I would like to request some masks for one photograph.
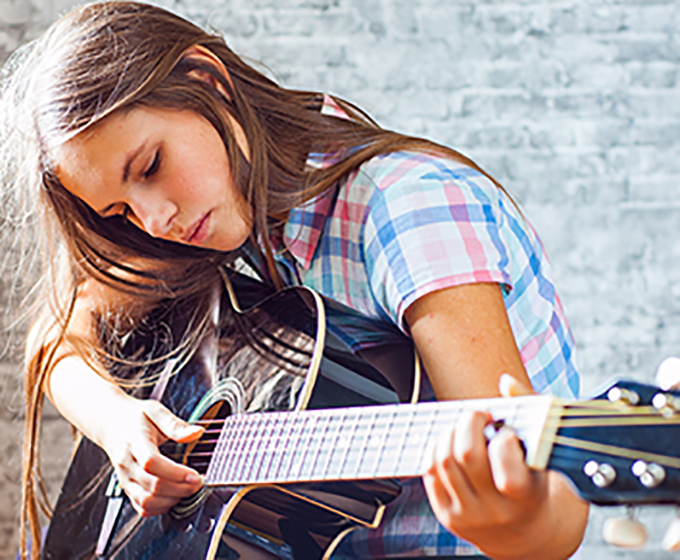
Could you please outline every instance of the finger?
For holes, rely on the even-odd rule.
[[[125,490],[134,509],[143,517],[150,517],[165,513],[171,509],[180,499],[164,496],[154,496],[149,494],[142,488],[139,485],[133,484]]]
[[[192,425],[177,417],[164,406],[156,401],[148,401],[144,412],[148,419],[153,423],[160,433],[168,439],[183,443],[194,441],[200,437],[204,430],[200,426]]]
[[[505,373],[501,375],[499,382],[499,388],[500,394],[504,397],[514,397],[535,394],[535,392],[531,386],[521,382],[508,374]]]
[[[193,488],[200,487],[204,481],[200,475],[193,469],[176,462],[161,454],[156,445],[149,438],[154,436],[142,433],[135,440],[130,443],[129,450],[132,460],[129,465],[118,465],[122,468],[134,469],[137,464],[141,470],[151,475],[171,482],[187,484]]]
[[[179,501],[180,498],[168,496],[155,496],[138,483],[138,479],[144,477],[138,472],[141,470],[138,466],[135,468],[117,468],[116,471],[121,485],[135,510],[142,516],[147,517],[163,513]]]
[[[456,430],[452,429],[441,434],[435,443],[433,464],[427,474],[434,477],[445,489],[456,502],[460,504],[471,504],[475,499],[475,493],[473,488],[460,466],[457,464],[453,454],[453,441],[456,436]]]
[[[534,491],[533,476],[534,472],[526,465],[522,448],[518,439],[512,430],[504,426],[490,441],[488,445],[488,453],[494,485],[501,494],[513,500],[524,499]]]
[[[140,467],[132,470],[128,473],[129,480],[140,487],[151,496],[174,498],[175,500],[189,496],[198,491],[202,486],[201,482],[191,484],[184,482],[177,482],[159,477],[149,473]]]
[[[448,488],[436,474],[427,474],[422,477],[423,482],[430,505],[437,518],[445,527],[449,527],[453,526],[453,518],[461,509],[456,496],[451,494]]]
[[[175,462],[159,453],[147,458],[145,463],[141,464],[144,472],[150,475],[169,483],[173,483],[182,486],[187,486],[191,488],[200,487],[203,482],[202,477],[193,469],[187,466]]]
[[[493,488],[493,481],[487,451],[487,441],[484,433],[484,429],[492,419],[489,413],[477,411],[465,411],[457,424],[453,441],[453,457],[464,473],[475,493],[486,493]]]

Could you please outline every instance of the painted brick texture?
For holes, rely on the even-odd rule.
[[[469,0],[165,0],[158,3],[224,33],[234,50],[261,63],[279,82],[292,87],[328,91],[358,103],[387,128],[429,137],[463,151],[495,176],[515,196],[542,237],[555,269],[557,284],[578,345],[580,363],[586,394],[615,375],[651,381],[657,364],[666,356],[680,353],[680,185],[680,3],[675,0],[489,0],[473,2]],[[0,560],[13,558],[16,542],[22,414],[21,379],[16,350],[6,353],[0,367]],[[0,0],[0,61],[23,42],[36,36],[73,2],[69,0]],[[652,507],[642,513],[651,535],[644,552],[617,551],[601,543],[600,532],[605,513],[594,510],[583,549],[585,559],[667,558],[659,543],[673,512]],[[56,492],[69,454],[69,429],[54,411],[48,411],[44,432],[44,467],[52,493]],[[0,282],[0,305],[7,308],[9,280]]]

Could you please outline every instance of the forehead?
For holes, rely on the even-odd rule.
[[[82,132],[57,148],[54,155],[56,173],[63,185],[68,189],[86,178],[92,179],[99,178],[104,168],[116,162],[118,153],[126,149],[128,144],[132,140],[128,124],[131,114],[112,114],[101,122]]]
[[[129,111],[115,113],[61,145],[54,151],[55,171],[62,185],[73,194],[79,197],[91,206],[96,208],[97,198],[122,180],[122,171],[129,153],[142,144],[152,122],[152,110],[137,108]]]

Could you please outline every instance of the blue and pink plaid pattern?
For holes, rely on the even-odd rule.
[[[294,259],[301,283],[370,316],[393,322],[403,328],[403,313],[409,305],[422,296],[439,289],[475,282],[496,282],[503,286],[508,317],[528,374],[536,391],[569,398],[579,395],[573,340],[551,278],[550,266],[535,231],[507,195],[480,172],[465,165],[427,154],[398,152],[370,159],[332,191],[293,211],[285,227],[283,239]],[[448,533],[436,520],[428,504],[420,479],[406,482],[403,494],[388,507],[382,525],[376,530],[357,529],[346,537],[331,558],[377,558],[403,555],[448,556],[475,554],[476,548]],[[323,157],[315,162],[312,157],[311,164],[324,165]]]

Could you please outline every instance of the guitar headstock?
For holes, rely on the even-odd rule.
[[[566,404],[557,432],[548,468],[562,472],[571,480],[584,499],[599,505],[640,504],[680,504],[680,392],[631,381],[619,381],[594,399]]]

